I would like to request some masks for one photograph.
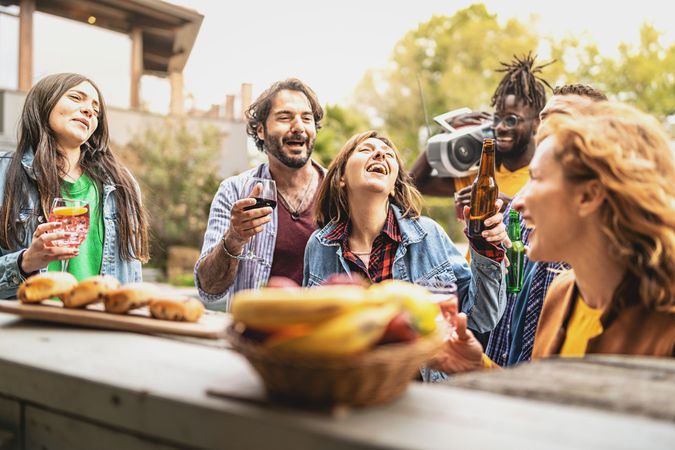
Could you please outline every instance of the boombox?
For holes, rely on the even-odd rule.
[[[426,155],[430,165],[436,171],[435,176],[444,177],[465,177],[473,174],[478,170],[484,138],[494,138],[492,124],[488,123],[456,129],[448,124],[447,120],[457,115],[472,112],[467,108],[460,108],[435,117],[433,119],[448,132],[435,135],[430,138],[427,143]]]

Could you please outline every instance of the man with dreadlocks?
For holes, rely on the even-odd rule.
[[[514,195],[529,181],[529,164],[535,152],[534,136],[539,125],[539,114],[546,104],[545,86],[551,87],[546,81],[537,76],[547,64],[535,66],[535,58],[530,53],[522,57],[514,56],[509,64],[501,62],[501,68],[496,71],[505,73],[491,99],[491,106],[495,107],[495,114],[491,115],[485,112],[474,112],[454,117],[450,124],[456,128],[473,125],[479,125],[488,120],[492,121],[493,129],[496,139],[496,181],[500,191],[499,196],[507,207]],[[424,194],[444,197],[454,195],[456,205],[460,206],[469,205],[473,177],[459,178],[431,177],[431,170],[426,155],[423,151],[410,172],[418,189]],[[490,336],[486,333],[476,335],[485,348]]]
[[[502,67],[497,71],[505,73],[491,99],[491,106],[497,108],[493,116],[483,112],[474,112],[458,116],[452,119],[451,126],[456,127],[481,124],[484,120],[492,120],[496,140],[496,157],[497,167],[496,178],[504,204],[508,204],[513,196],[522,188],[529,178],[528,167],[535,151],[534,136],[539,124],[539,114],[546,102],[545,86],[551,87],[546,81],[537,76],[546,65],[535,66],[535,58],[530,54],[523,57],[515,57],[510,64],[501,63]],[[455,194],[455,199],[459,204],[468,205],[470,200],[470,185],[472,178],[449,178],[431,177],[431,169],[424,151],[414,165],[411,174],[419,190],[424,194],[440,196],[447,196]]]

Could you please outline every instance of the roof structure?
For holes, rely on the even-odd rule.
[[[136,30],[140,31],[142,42],[142,73],[163,77],[167,76],[172,72],[182,72],[195,42],[204,16],[190,9],[159,0],[34,0],[35,11],[66,18],[121,33],[130,34]],[[0,0],[0,5],[7,6],[13,5],[22,6],[23,0]]]

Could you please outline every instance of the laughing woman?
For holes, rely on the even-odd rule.
[[[595,353],[664,356],[675,356],[675,190],[675,160],[666,134],[656,120],[627,105],[603,102],[582,107],[570,114],[557,114],[544,122],[537,135],[537,150],[530,166],[531,179],[514,205],[531,228],[529,258],[540,261],[567,261],[573,269],[560,275],[551,286],[545,299],[534,342],[533,359],[555,355],[578,357]],[[490,365],[471,333],[465,331],[465,318],[459,315],[457,336],[450,339],[437,359],[435,367],[452,373]]]
[[[25,278],[40,271],[60,270],[60,261],[70,259],[68,270],[79,279],[98,274],[111,274],[123,282],[139,281],[141,277],[141,262],[148,259],[147,221],[141,207],[141,199],[137,184],[127,169],[120,164],[110,148],[106,109],[99,90],[93,82],[82,75],[65,73],[46,76],[30,90],[25,101],[19,125],[19,141],[15,152],[0,155],[0,298],[14,298],[18,286]],[[66,236],[55,222],[46,222],[52,202],[57,197],[86,200],[90,207],[90,229],[84,242],[76,249],[53,245]]]
[[[503,249],[498,244],[507,239],[500,212],[486,220],[486,225],[496,225],[485,233],[485,238],[471,242],[472,252],[471,269],[464,258],[440,226],[429,218],[420,216],[420,195],[403,169],[398,151],[390,140],[374,131],[369,131],[351,137],[330,165],[318,194],[316,216],[320,229],[311,236],[305,250],[303,286],[320,284],[333,273],[357,273],[375,283],[387,279],[397,279],[429,285],[456,283],[462,310],[469,315],[469,327],[480,332],[487,332],[494,328],[504,310],[505,292],[503,277]],[[497,210],[502,206],[498,199]]]

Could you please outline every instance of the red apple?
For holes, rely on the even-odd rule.
[[[389,323],[379,344],[406,342],[414,341],[419,335],[412,325],[410,315],[406,310],[396,315]]]
[[[323,281],[322,285],[351,285],[364,287],[368,287],[369,283],[360,275],[356,273],[351,274],[343,273],[335,273],[330,275]]]
[[[277,288],[299,287],[299,285],[293,280],[289,278],[281,276],[273,276],[268,279],[267,287]]]

